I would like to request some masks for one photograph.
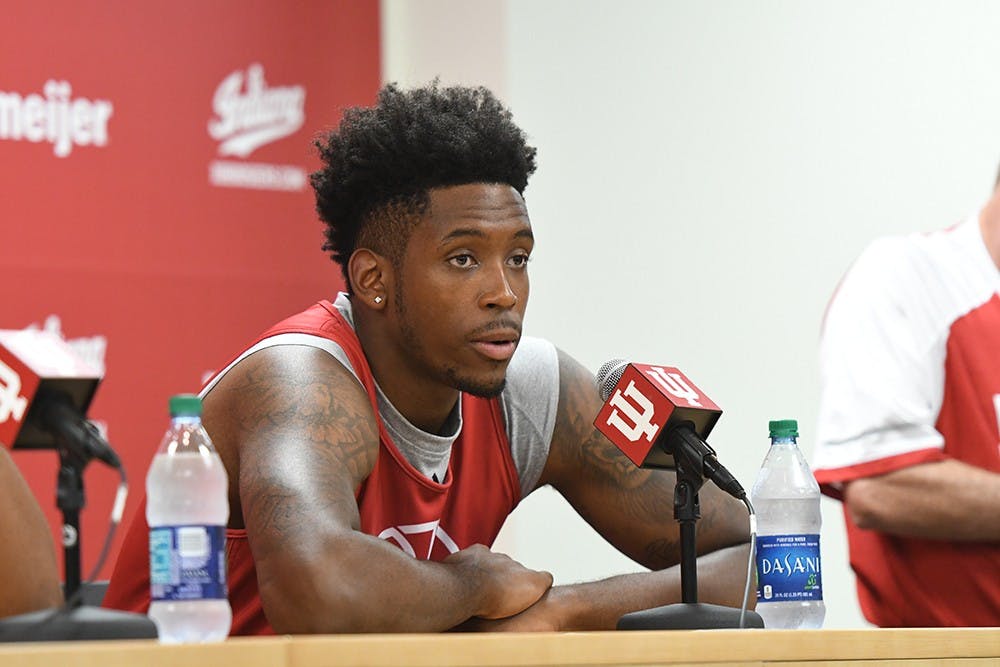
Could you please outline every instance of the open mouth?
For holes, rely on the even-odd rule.
[[[479,353],[486,357],[496,361],[505,361],[511,358],[517,346],[517,342],[514,338],[507,340],[475,341],[471,344]]]

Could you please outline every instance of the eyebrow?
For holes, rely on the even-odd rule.
[[[453,230],[444,236],[439,243],[440,247],[456,239],[466,237],[484,238],[488,235],[482,230],[477,228],[458,228]],[[522,229],[514,233],[514,238],[526,238],[534,241],[534,238],[531,229]]]

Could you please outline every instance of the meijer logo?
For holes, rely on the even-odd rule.
[[[249,66],[245,76],[242,71],[234,71],[222,81],[216,90],[213,101],[213,110],[219,118],[209,121],[208,130],[211,137],[221,141],[217,152],[222,156],[246,157],[259,147],[294,133],[304,124],[305,87],[301,86],[267,86],[262,65],[256,63]]]
[[[609,402],[615,408],[610,414],[606,423],[616,428],[631,442],[636,442],[643,436],[651,443],[661,426],[652,422],[655,410],[653,403],[635,386],[634,381],[630,381],[624,392],[616,389]],[[622,419],[621,413],[630,421]]]
[[[667,373],[665,369],[661,367],[653,367],[646,373],[666,391],[677,398],[686,400],[691,407],[702,407],[698,401],[701,397],[685,380],[681,374],[677,373]]]
[[[21,390],[21,380],[17,372],[2,361],[0,361],[0,424],[5,423],[12,415],[15,421],[22,421],[28,403],[27,398],[19,395]]]
[[[72,88],[68,81],[47,80],[43,88],[43,95],[33,93],[23,96],[15,92],[0,91],[0,140],[39,142],[46,141],[53,144],[53,153],[60,158],[68,157],[74,146],[106,146],[108,142],[108,122],[113,113],[113,104],[107,100],[81,98],[71,99]]]

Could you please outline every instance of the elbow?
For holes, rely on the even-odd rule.
[[[2,587],[3,593],[0,597],[0,617],[10,616],[59,607],[63,604],[63,596],[59,578],[54,550],[47,544],[26,545],[22,543],[17,543],[17,557],[12,557],[8,554],[0,554]]]
[[[300,553],[295,559],[280,557],[257,562],[258,586],[262,608],[273,630],[279,634],[340,634],[391,631],[392,620],[384,608],[378,613],[377,605],[373,605],[373,593],[365,577],[333,560],[315,557],[303,558]]]
[[[849,483],[844,490],[844,502],[850,521],[857,527],[864,530],[884,530],[887,525],[887,512],[889,505],[880,495],[878,482],[874,479],[861,479]]]
[[[270,625],[277,634],[327,634],[356,633],[368,631],[362,619],[364,603],[359,591],[351,590],[357,587],[345,581],[337,581],[336,585],[331,585],[330,581],[338,578],[300,569],[296,576],[275,578],[260,582],[259,588],[262,607]]]
[[[3,600],[0,604],[0,617],[12,616],[47,609],[56,608],[62,604],[63,598],[56,579],[42,581],[36,581],[33,585],[25,586],[24,583],[8,586]]]

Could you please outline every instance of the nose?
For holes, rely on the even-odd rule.
[[[518,303],[518,296],[513,287],[503,264],[493,269],[484,273],[484,283],[480,298],[480,306],[487,308],[511,309]]]

